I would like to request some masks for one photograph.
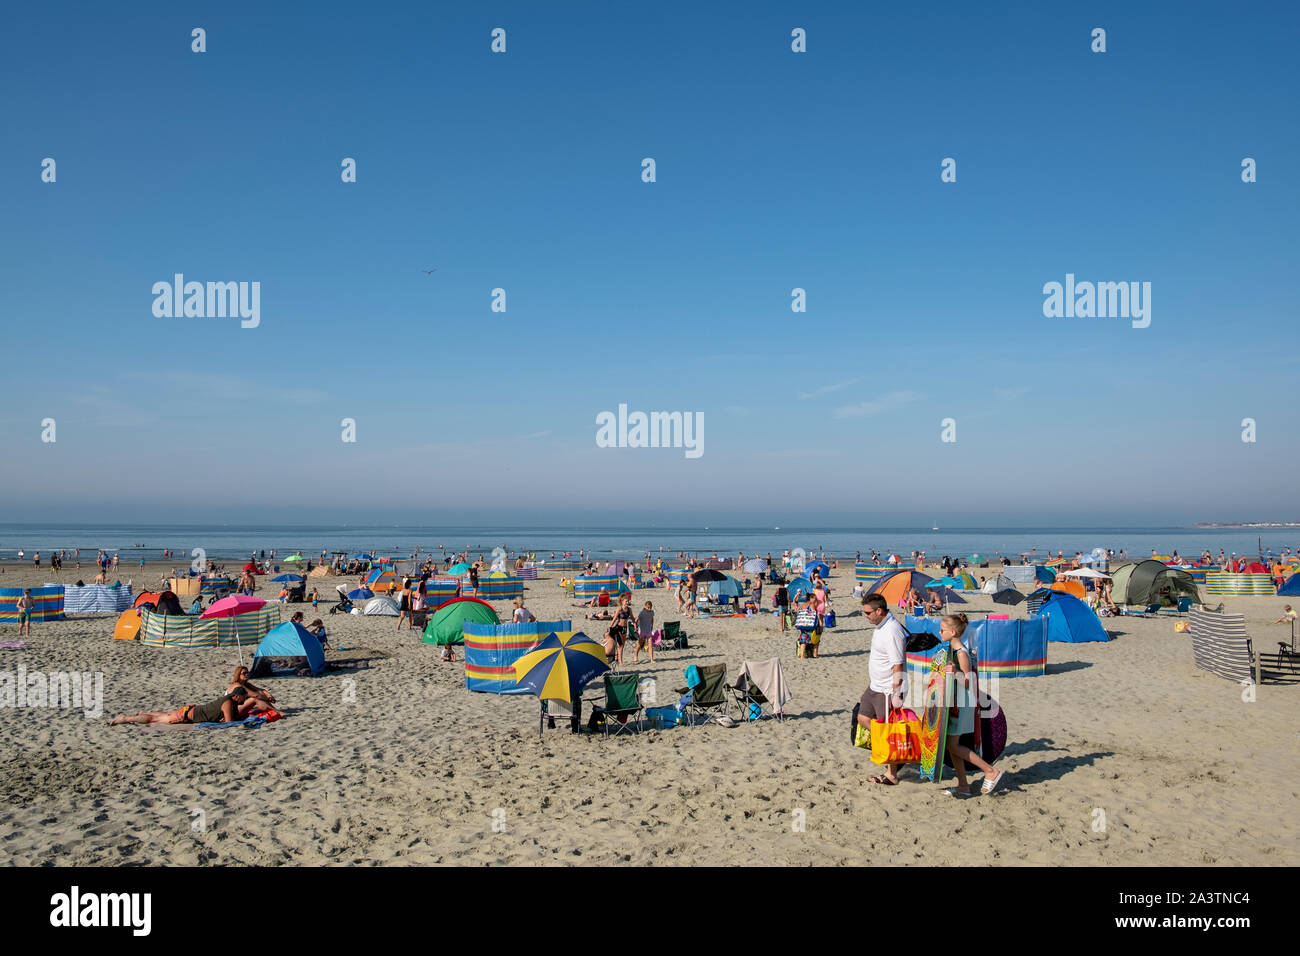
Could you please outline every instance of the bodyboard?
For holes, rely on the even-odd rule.
[[[941,781],[943,764],[941,757],[945,751],[949,696],[947,691],[950,676],[945,671],[948,660],[948,648],[942,647],[934,655],[924,697],[921,718],[921,752],[920,775],[922,780]]]

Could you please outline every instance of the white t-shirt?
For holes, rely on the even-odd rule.
[[[514,610],[513,619],[513,623],[528,623],[535,619],[528,609],[521,607]]]
[[[905,694],[907,689],[906,660],[906,637],[903,627],[891,613],[875,630],[872,638],[869,660],[870,689],[879,693],[889,694],[893,690],[894,680],[893,668],[900,664],[904,666],[899,693]]]

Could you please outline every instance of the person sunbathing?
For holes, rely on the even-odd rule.
[[[215,700],[203,704],[184,706],[175,711],[155,712],[140,712],[134,715],[119,715],[110,721],[108,725],[131,724],[192,724],[214,722],[231,722],[243,719],[251,714],[255,706],[261,705],[262,709],[266,709],[263,703],[252,698],[243,686],[236,686],[233,691]]]
[[[583,606],[594,608],[597,607],[607,608],[610,604],[610,595],[607,588],[602,587],[599,593]]]
[[[275,703],[275,698],[267,691],[252,684],[249,679],[250,673],[247,667],[240,665],[235,669],[232,681],[226,691],[227,697],[241,687],[254,702],[253,713],[265,710]]]
[[[927,590],[927,598],[924,603],[925,608],[927,612],[943,610],[943,600],[939,593],[933,590]]]

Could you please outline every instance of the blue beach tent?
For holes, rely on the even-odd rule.
[[[1061,592],[1052,592],[1036,613],[1048,620],[1048,641],[1071,643],[1096,642],[1106,642],[1110,639],[1096,615],[1088,605],[1074,596]]]
[[[304,658],[314,677],[325,671],[326,666],[321,641],[317,636],[296,622],[286,621],[268,631],[255,651],[253,665],[249,672],[257,674],[259,658]]]
[[[1300,572],[1289,577],[1278,590],[1278,595],[1296,596],[1300,596]]]

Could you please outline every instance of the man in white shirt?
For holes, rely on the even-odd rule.
[[[863,614],[875,628],[871,643],[869,662],[870,685],[860,700],[858,722],[869,731],[871,720],[887,721],[889,709],[902,706],[907,687],[906,668],[906,632],[890,612],[884,598],[878,594],[869,594],[862,599]],[[898,770],[901,765],[887,765],[884,774],[868,778],[871,783],[891,786],[898,784]]]

